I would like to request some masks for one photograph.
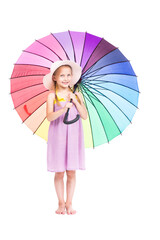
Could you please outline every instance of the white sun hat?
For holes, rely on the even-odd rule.
[[[70,87],[72,87],[77,83],[81,76],[82,72],[82,68],[76,63],[72,61],[68,60],[65,60],[61,61],[57,61],[52,64],[50,69],[50,73],[44,76],[43,81],[44,86],[48,89],[51,90],[55,89],[54,88],[54,83],[52,79],[52,77],[53,73],[57,70],[56,69],[60,67],[60,66],[67,65],[71,66],[72,70],[72,78],[70,83]]]

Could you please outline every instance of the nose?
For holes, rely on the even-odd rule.
[[[71,80],[70,79],[70,76],[66,76],[65,79],[67,81]]]

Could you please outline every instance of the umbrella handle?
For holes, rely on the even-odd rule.
[[[79,120],[80,116],[81,115],[77,114],[76,118],[72,120],[68,121],[67,121],[69,110],[70,109],[68,109],[65,115],[63,122],[66,124],[70,124],[74,123]]]
[[[68,109],[64,117],[63,123],[64,122],[66,124],[70,124],[74,123],[79,120],[80,116],[81,115],[77,114],[76,118],[72,120],[68,121],[67,120],[69,112],[70,109],[68,107]],[[74,92],[75,94],[76,89],[78,85],[77,83],[74,88],[73,94]],[[72,102],[72,99],[69,101]]]

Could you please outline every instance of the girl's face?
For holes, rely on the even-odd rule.
[[[53,80],[57,82],[58,86],[62,88],[67,88],[70,84],[70,82],[72,78],[72,72],[70,67],[66,66],[62,66],[58,68],[56,72],[53,76]]]

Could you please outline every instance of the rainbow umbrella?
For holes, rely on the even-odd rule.
[[[110,141],[117,136],[120,135],[131,122],[137,108],[138,103],[139,91],[137,82],[137,78],[130,63],[125,56],[121,53],[119,49],[108,42],[104,39],[85,32],[66,31],[64,32],[51,34],[36,41],[24,50],[14,66],[13,72],[11,78],[11,94],[15,109],[24,123],[31,129],[33,133],[41,137],[47,141],[49,124],[50,124],[46,117],[46,102],[49,91],[43,86],[43,77],[50,71],[50,67],[53,62],[60,60],[71,60],[76,62],[83,68],[81,80],[79,84],[79,90],[82,94],[85,105],[88,111],[89,116],[87,120],[82,120],[84,132],[85,147],[95,147]]]

